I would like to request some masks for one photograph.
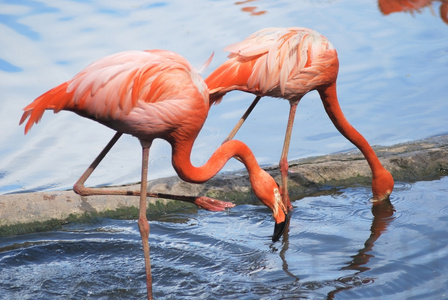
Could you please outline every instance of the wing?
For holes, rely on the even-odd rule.
[[[183,57],[172,52],[160,50],[153,50],[149,51],[128,51],[115,54],[101,59],[93,63],[78,74],[71,80],[60,85],[42,95],[24,109],[24,113],[21,119],[20,124],[29,118],[25,128],[25,133],[36,123],[40,120],[45,110],[50,109],[56,112],[63,110],[69,110],[89,118],[103,122],[120,119],[128,115],[136,105],[138,101],[155,102],[177,97],[172,93],[181,93],[176,85],[180,85],[176,77],[190,76],[190,81],[194,83],[194,87],[208,100],[206,87],[197,73]]]
[[[313,68],[323,60],[329,50],[334,55],[334,48],[326,38],[313,30],[298,28],[269,28],[261,30],[251,35],[241,42],[229,46],[224,49],[230,52],[229,59],[215,70],[206,80],[210,93],[214,97],[221,96],[227,92],[235,89],[250,92],[258,95],[285,96],[288,83],[301,79],[294,83],[296,91],[301,88],[296,86],[302,84],[300,80],[309,80],[320,72]],[[273,90],[278,90],[278,94],[268,94]]]

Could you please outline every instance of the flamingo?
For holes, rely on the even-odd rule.
[[[432,4],[436,0],[379,0],[378,3],[380,11],[385,15],[397,12],[408,12],[412,14],[414,12],[421,12],[424,7],[430,6],[432,12]],[[439,10],[441,19],[448,25],[448,0],[440,0],[441,4]]]
[[[278,185],[268,173],[260,168],[252,152],[244,143],[235,140],[222,144],[202,167],[193,167],[190,157],[194,142],[206,119],[210,106],[208,91],[205,82],[196,70],[181,56],[173,52],[162,50],[148,50],[146,51],[128,51],[115,54],[98,60],[87,67],[70,80],[46,92],[24,108],[20,124],[28,120],[25,126],[25,134],[40,120],[45,110],[52,110],[56,113],[62,110],[71,111],[109,127],[117,132],[108,144],[77,182],[74,187],[75,192],[84,195],[104,194],[121,195],[140,195],[138,225],[143,245],[148,299],[152,299],[152,280],[148,238],[150,229],[146,214],[146,196],[161,196],[147,193],[147,180],[149,149],[154,139],[160,138],[169,142],[172,148],[172,165],[181,179],[194,183],[203,183],[215,175],[231,157],[239,158],[248,170],[250,180],[254,193],[265,205],[271,209],[276,223],[272,240],[278,240],[285,227],[286,221],[286,209],[283,205]],[[111,190],[100,188],[85,188],[84,182],[123,133],[135,136],[141,142],[142,154],[141,191]],[[220,210],[230,206],[227,202],[215,203],[214,199],[183,198],[182,196],[162,195],[162,197],[192,202],[200,206],[214,210]]]
[[[225,141],[231,140],[262,96],[267,96],[283,98],[289,101],[290,109],[284,143],[279,165],[281,174],[282,186],[282,195],[285,206],[292,210],[287,188],[287,175],[289,166],[287,159],[295,114],[297,106],[303,96],[314,89],[318,91],[326,111],[331,120],[340,133],[358,148],[364,155],[372,171],[372,189],[374,201],[380,201],[388,198],[393,189],[394,181],[390,173],[384,168],[366,139],[347,121],[339,105],[336,90],[336,82],[339,64],[336,50],[327,38],[315,31],[307,28],[294,27],[290,28],[268,28],[260,30],[252,34],[242,41],[228,46],[224,50],[230,52],[229,59],[222,64],[207,77],[205,81],[208,86],[212,103],[219,103],[226,93],[233,90],[238,90],[255,94],[256,98],[231,132]]]
[[[385,0],[379,0],[378,3],[381,12],[386,15],[391,13],[404,11],[402,12],[408,12],[417,11],[424,7],[431,5],[431,3],[435,0],[389,0],[383,1]]]

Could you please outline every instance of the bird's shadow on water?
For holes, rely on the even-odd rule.
[[[372,223],[370,230],[370,235],[365,242],[363,248],[359,249],[357,253],[341,268],[340,271],[347,270],[357,271],[353,274],[335,279],[332,285],[336,288],[327,294],[327,299],[334,299],[336,294],[339,292],[347,290],[359,285],[360,280],[359,275],[360,274],[371,269],[367,265],[370,259],[374,258],[374,255],[370,253],[373,249],[375,243],[383,233],[387,231],[388,226],[392,223],[395,218],[395,209],[389,199],[377,203],[373,203],[371,210],[373,216]],[[295,274],[289,270],[288,262],[286,256],[290,245],[289,238],[289,223],[283,235],[280,248],[274,242],[270,247],[273,252],[279,252],[279,256],[282,261],[282,268],[286,275],[292,278],[297,282],[301,279]],[[375,278],[366,278],[361,280],[361,284],[367,284],[373,282]]]

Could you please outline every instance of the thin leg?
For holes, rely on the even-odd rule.
[[[282,180],[282,196],[284,204],[288,209],[288,211],[292,211],[293,209],[292,205],[291,205],[287,188],[287,175],[289,167],[287,157],[289,150],[290,141],[295,114],[298,103],[298,101],[292,104],[291,103],[290,111],[284,143],[283,149],[280,161],[280,168]],[[249,115],[262,97],[257,96],[244,114],[235,126],[223,143],[228,141],[232,139],[238,131]]]
[[[228,136],[223,142],[223,143],[233,139],[233,138],[236,134],[249,115],[257,104],[261,98],[260,96],[257,96],[238,122],[232,130]]]
[[[139,216],[138,225],[142,241],[144,256],[146,274],[147,294],[148,300],[153,300],[152,289],[152,283],[151,268],[149,242],[148,240],[150,227],[146,216],[147,200],[146,194],[147,188],[148,159],[149,157],[149,146],[142,146],[142,162],[141,187],[139,209]]]
[[[115,144],[123,133],[117,132],[112,138],[106,146],[100,153],[78,180],[75,184],[73,188],[76,193],[83,196],[103,194],[113,194],[112,191],[108,190],[90,188],[86,188],[84,185],[86,180],[87,180],[98,165],[104,158],[110,150]]]
[[[89,188],[84,186],[85,182],[106,155],[122,135],[123,133],[117,132],[97,157],[78,180],[75,184],[73,188],[76,193],[82,196],[99,195],[113,195],[136,196],[140,196],[140,191],[123,190],[103,188]],[[151,197],[168,199],[182,201],[192,203],[201,208],[212,211],[222,211],[226,208],[230,208],[236,206],[232,203],[218,200],[203,196],[188,196],[174,195],[159,193],[153,193],[147,192],[145,196]]]
[[[287,210],[292,212],[293,208],[290,202],[289,195],[287,187],[287,181],[289,165],[288,160],[288,155],[292,130],[294,122],[295,115],[298,102],[293,102],[295,103],[291,103],[289,115],[286,132],[285,136],[284,143],[279,165],[281,174],[282,182],[282,196],[284,205],[289,209]]]

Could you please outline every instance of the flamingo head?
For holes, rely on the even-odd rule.
[[[278,241],[280,237],[283,233],[287,226],[289,221],[289,216],[287,212],[287,208],[283,205],[282,196],[278,185],[272,177],[265,171],[261,169],[261,171],[257,175],[250,178],[254,193],[266,206],[272,210],[273,215],[275,222],[274,233],[272,237],[272,241],[274,242]]]
[[[375,174],[373,174],[372,184],[372,188],[373,196],[372,201],[375,202],[382,201],[388,199],[390,194],[392,193],[394,185],[394,180],[391,174],[387,170],[383,169]]]

